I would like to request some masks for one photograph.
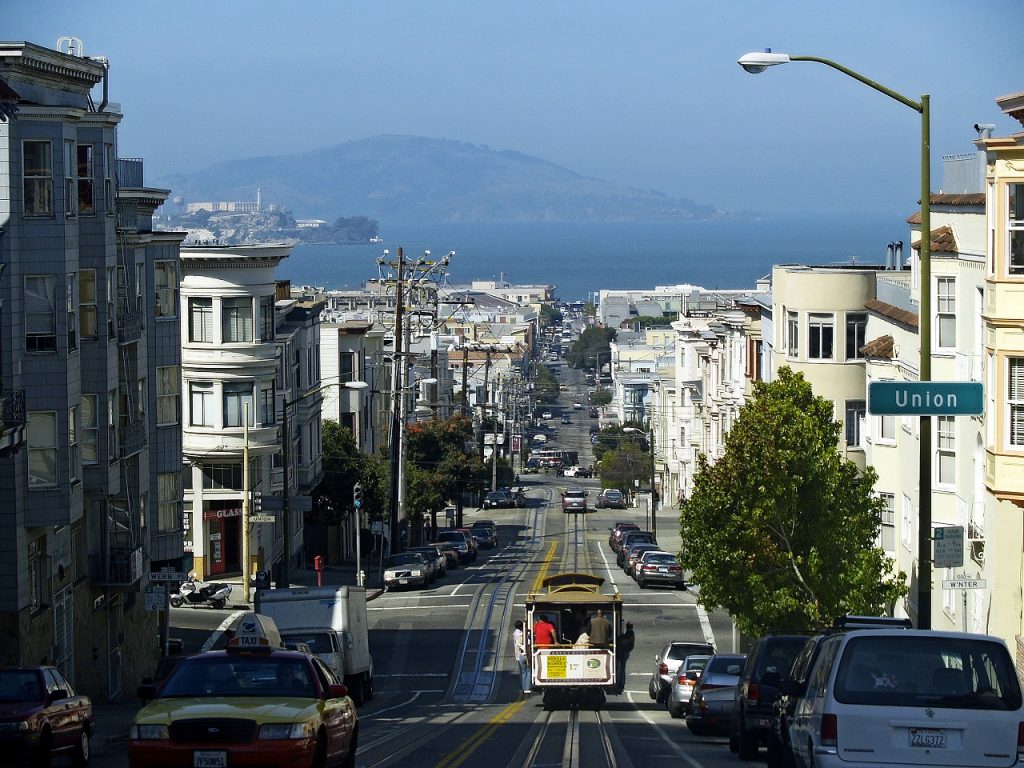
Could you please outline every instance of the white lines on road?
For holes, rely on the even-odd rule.
[[[618,593],[619,589],[613,573],[611,569],[603,547],[599,546],[598,550],[604,563],[605,569],[608,573],[610,582]]]
[[[406,605],[404,606],[382,607],[375,607],[367,606],[367,612],[380,611],[422,610],[437,610],[431,607],[418,605]],[[470,607],[471,603],[453,603],[445,606],[446,608],[451,607]]]
[[[674,754],[686,761],[693,768],[704,768],[702,764],[683,751],[676,742],[672,740],[656,722],[648,716],[647,712],[638,707],[636,711],[648,724],[654,728],[663,742],[667,744]],[[627,692],[627,696],[631,703],[636,704],[633,700],[632,692]]]
[[[713,646],[715,646],[714,636],[707,613],[703,606],[698,604],[697,607],[698,619],[706,642],[707,642]]]
[[[201,648],[202,652],[211,650],[219,638],[242,614],[246,613],[246,611],[235,611],[222,621],[222,622],[206,641]]]

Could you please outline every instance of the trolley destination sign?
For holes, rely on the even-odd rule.
[[[920,415],[924,416],[941,415],[977,415],[984,412],[982,383],[974,382],[928,382],[870,382],[868,393],[868,412],[877,415]]]

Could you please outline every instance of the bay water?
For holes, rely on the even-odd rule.
[[[376,263],[387,248],[392,261],[401,245],[407,258],[419,258],[429,249],[431,261],[455,251],[448,269],[450,284],[466,284],[473,280],[492,280],[518,284],[555,284],[558,299],[588,299],[600,289],[638,289],[687,283],[710,289],[753,289],[756,280],[770,272],[773,264],[884,264],[887,243],[905,240],[904,257],[909,255],[909,228],[904,215],[824,215],[812,213],[772,218],[674,222],[518,223],[474,223],[380,224],[382,242],[350,245],[298,245],[278,269],[278,276],[298,285],[311,285],[329,289],[356,288],[380,274]]]

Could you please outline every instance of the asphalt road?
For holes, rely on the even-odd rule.
[[[582,516],[561,513],[560,490],[568,481],[552,474],[523,476],[530,505],[522,509],[468,511],[467,519],[488,518],[498,522],[499,545],[482,553],[477,563],[451,572],[431,588],[387,593],[369,603],[368,617],[375,668],[375,697],[360,710],[360,746],[356,764],[362,768],[457,768],[461,766],[495,766],[581,768],[688,765],[692,768],[715,768],[740,764],[723,738],[697,738],[648,697],[648,682],[655,668],[654,657],[668,640],[712,640],[722,652],[733,650],[729,618],[699,609],[693,592],[661,588],[642,590],[617,567],[606,540],[614,519],[643,518],[642,510],[600,510]],[[523,597],[543,568],[549,573],[570,569],[591,571],[607,579],[604,589],[618,589],[624,600],[623,618],[635,624],[636,647],[629,660],[624,694],[609,696],[601,709],[544,709],[539,695],[523,696],[511,647],[512,621],[524,617]],[[587,429],[593,421],[571,404],[586,397],[581,373],[565,368],[561,378],[570,384],[553,410],[556,422],[563,411],[570,413],[573,423],[561,426],[553,445],[579,450],[581,463],[593,463]],[[173,635],[183,637],[188,650],[198,649],[232,612],[206,609],[179,609],[172,612]],[[657,520],[660,545],[671,551],[680,547],[675,512],[666,510]],[[128,764],[125,744],[94,750],[94,767],[123,768]],[[600,488],[599,480],[568,480],[589,489],[591,500]]]

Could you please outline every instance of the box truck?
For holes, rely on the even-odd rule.
[[[348,687],[353,700],[359,705],[373,696],[373,668],[368,639],[365,587],[345,586],[301,587],[256,590],[255,612],[271,617],[278,628],[283,642],[288,645],[303,643],[329,666]]]

